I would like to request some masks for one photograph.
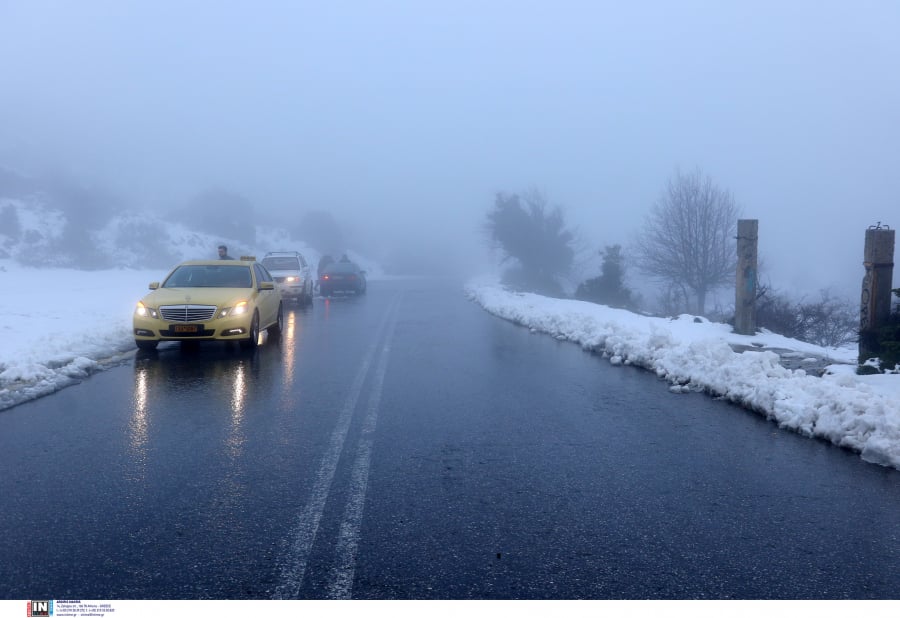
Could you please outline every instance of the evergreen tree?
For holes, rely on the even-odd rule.
[[[579,285],[575,295],[577,299],[585,300],[618,308],[634,308],[636,304],[631,291],[625,287],[625,265],[621,245],[612,245],[600,251],[603,258],[600,276],[588,280]]]
[[[494,209],[488,213],[487,227],[492,240],[507,255],[503,260],[515,259],[519,265],[506,271],[505,281],[522,289],[561,296],[562,290],[557,280],[561,276],[567,274],[571,267],[574,256],[572,245],[574,234],[566,228],[564,216],[559,207],[550,207],[543,195],[534,190],[521,196],[501,194],[496,195]]]

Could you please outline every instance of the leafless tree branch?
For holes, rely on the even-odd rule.
[[[707,293],[734,281],[736,258],[734,240],[737,222],[741,214],[731,193],[717,186],[697,168],[694,172],[683,174],[678,171],[668,181],[664,192],[654,205],[636,242],[637,267],[644,273],[673,285],[683,286],[690,290],[696,302],[696,312],[704,314]]]

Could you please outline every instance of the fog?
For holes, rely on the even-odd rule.
[[[312,209],[330,212],[366,250],[386,254],[388,248],[477,270],[477,262],[488,257],[483,222],[497,192],[542,191],[579,231],[585,252],[616,243],[627,245],[675,170],[699,168],[734,195],[746,217],[760,219],[760,252],[773,285],[812,292],[828,285],[856,295],[862,278],[863,231],[878,221],[896,226],[900,188],[900,2],[566,2],[477,1],[431,2],[157,2],[0,0],[0,164],[24,171],[54,167],[111,189],[129,207],[166,212],[213,186],[244,195],[262,213],[293,221]]]

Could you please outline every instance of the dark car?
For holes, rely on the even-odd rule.
[[[324,268],[319,278],[319,288],[321,295],[326,297],[338,292],[352,292],[356,294],[365,294],[367,285],[365,271],[360,269],[354,262],[337,261]]]
[[[317,270],[317,278],[320,278],[325,270],[329,266],[335,262],[334,258],[330,255],[326,254],[322,255],[318,263]]]

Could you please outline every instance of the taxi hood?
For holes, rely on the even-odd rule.
[[[186,287],[175,287],[173,288],[160,288],[149,293],[143,299],[144,304],[154,306],[188,304],[202,305],[229,306],[242,300],[249,300],[255,290],[248,288],[208,288]]]

